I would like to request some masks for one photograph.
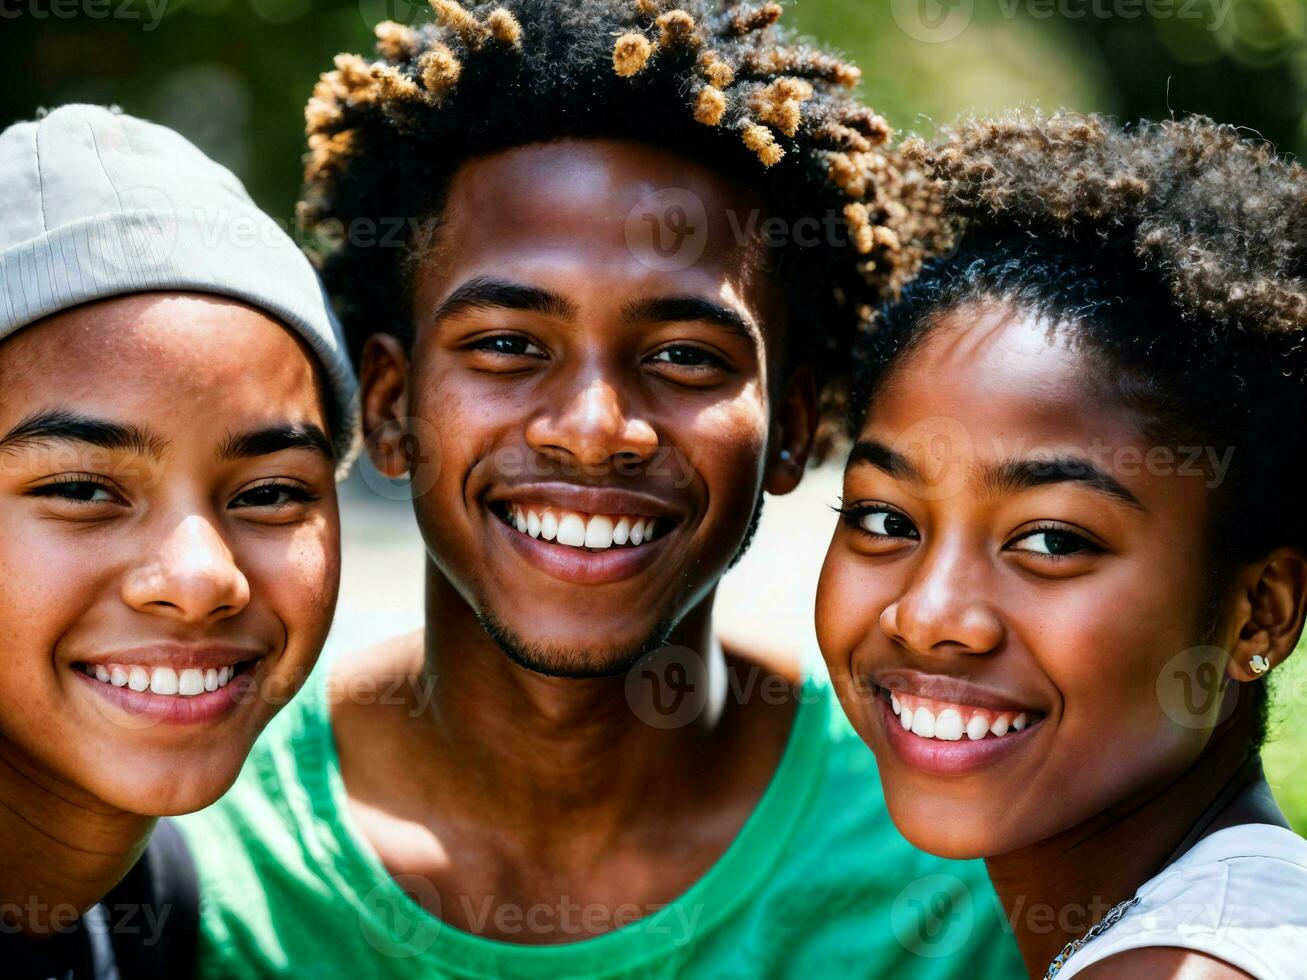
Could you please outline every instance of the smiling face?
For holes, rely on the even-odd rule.
[[[1206,528],[1211,467],[1188,467],[1178,447],[1152,447],[1134,414],[1094,376],[1092,357],[1009,305],[969,303],[946,314],[896,366],[876,394],[845,475],[843,519],[835,533],[822,574],[817,608],[818,637],[850,717],[876,754],[891,815],[909,840],[928,851],[952,857],[994,856],[1043,839],[1185,769],[1201,754],[1222,709],[1219,696],[1182,709],[1158,685],[1178,670],[1203,678],[1201,643],[1230,647],[1233,618],[1223,619],[1208,633]]]
[[[369,429],[385,426],[373,457],[391,473],[411,469],[419,524],[438,573],[515,660],[546,673],[589,675],[622,671],[710,593],[744,540],[762,488],[784,493],[797,482],[810,433],[811,398],[793,394],[773,419],[784,319],[783,292],[763,273],[761,248],[733,233],[760,205],[735,185],[693,162],[643,145],[587,139],[521,147],[471,162],[457,173],[447,194],[438,246],[417,268],[413,297],[415,340],[407,356],[392,338],[374,338],[365,353],[362,372]],[[650,261],[649,253],[628,243],[628,219],[649,195],[667,186],[703,203],[706,215],[703,255],[692,263]]]
[[[228,789],[261,729],[302,683],[325,638],[337,594],[339,539],[334,473],[320,384],[306,348],[276,321],[238,302],[190,294],[139,294],[78,307],[23,330],[0,344],[0,622],[5,632],[5,668],[0,673],[0,735],[9,761],[124,811],[161,816],[200,809]]]

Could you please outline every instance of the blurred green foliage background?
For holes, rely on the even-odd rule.
[[[1298,156],[1307,153],[1307,0],[791,0],[785,21],[840,47],[863,67],[865,96],[901,130],[924,132],[965,112],[985,113],[1016,104],[1104,111],[1126,120],[1198,112],[1249,128]],[[291,222],[303,156],[302,110],[314,80],[338,51],[368,49],[372,24],[386,18],[412,24],[431,16],[424,3],[407,0],[0,0],[0,58],[6,82],[0,89],[0,125],[31,117],[37,108],[75,101],[109,103],[176,128],[241,176],[259,203],[281,221]],[[1276,678],[1275,740],[1267,751],[1269,775],[1299,832],[1307,833],[1307,653],[1305,649]]]

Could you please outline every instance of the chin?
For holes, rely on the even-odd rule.
[[[180,778],[178,772],[181,766],[163,768],[157,771],[136,773],[129,781],[117,780],[85,788],[107,804],[123,811],[149,817],[165,817],[182,815],[204,809],[222,797],[235,781],[240,769],[239,765],[214,764],[209,763],[192,779]]]
[[[507,657],[519,666],[542,675],[578,679],[621,675],[626,673],[647,654],[665,645],[671,627],[660,623],[644,632],[618,637],[599,629],[580,630],[573,636],[555,634],[526,641],[523,636],[529,635],[490,615],[484,614],[479,617],[485,631]],[[601,646],[596,643],[597,635],[605,637],[606,642]]]

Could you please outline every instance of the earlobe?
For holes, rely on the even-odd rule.
[[[1276,550],[1260,563],[1257,577],[1245,595],[1246,619],[1233,646],[1228,672],[1231,678],[1243,682],[1256,681],[1285,660],[1293,651],[1302,633],[1307,605],[1307,554],[1294,547]]]
[[[409,463],[401,448],[405,429],[404,420],[407,414],[407,358],[403,345],[391,334],[375,334],[366,341],[360,360],[361,405],[366,435],[366,449],[370,459],[379,472],[393,480],[407,476]]]
[[[810,369],[800,368],[793,372],[784,387],[773,420],[768,459],[764,480],[764,489],[770,494],[778,496],[792,492],[799,484],[813,448],[817,421],[817,397],[815,379]]]

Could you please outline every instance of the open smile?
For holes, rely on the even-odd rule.
[[[171,657],[132,657],[130,653],[99,662],[77,662],[71,665],[73,672],[87,684],[93,694],[131,715],[148,720],[181,724],[192,724],[216,720],[228,714],[245,701],[255,685],[254,675],[264,657],[247,653],[215,650]]]
[[[511,495],[487,501],[487,507],[515,552],[529,563],[551,577],[574,584],[596,585],[619,581],[640,574],[667,550],[667,541],[673,540],[683,521],[674,515],[669,507],[639,494],[560,485],[552,488],[516,489]]]
[[[876,686],[878,714],[889,742],[901,759],[914,767],[939,775],[965,774],[1004,758],[1031,740],[1045,717],[1044,713],[1021,705],[995,703],[979,704],[956,700],[944,700],[883,685]]]

